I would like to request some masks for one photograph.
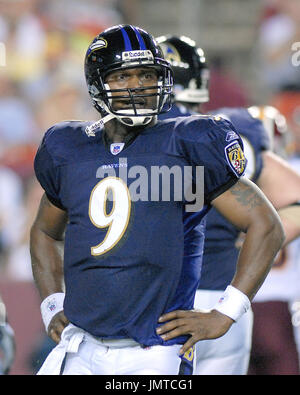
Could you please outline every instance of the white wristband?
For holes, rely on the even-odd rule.
[[[229,285],[224,292],[217,304],[212,308],[218,311],[236,321],[249,309],[251,304],[249,298],[242,292],[233,286]]]
[[[59,312],[63,310],[63,307],[65,295],[64,293],[54,293],[45,298],[42,302],[40,307],[41,309],[42,318],[45,326],[46,332],[48,332],[48,327],[53,317]]]

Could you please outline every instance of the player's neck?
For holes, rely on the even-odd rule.
[[[110,121],[105,125],[105,132],[108,140],[112,143],[119,143],[124,142],[126,141],[128,136],[134,134],[138,135],[141,132],[145,129],[155,125],[154,124],[156,123],[155,119],[151,121],[148,125],[142,126],[131,127],[123,124],[115,119],[114,119]]]

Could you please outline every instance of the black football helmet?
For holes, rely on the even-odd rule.
[[[165,59],[171,64],[174,78],[174,97],[175,101],[196,104],[207,102],[209,101],[209,92],[208,88],[209,80],[209,71],[204,54],[203,50],[197,46],[193,40],[185,36],[161,36],[156,39],[164,54]]]
[[[150,122],[155,115],[169,110],[171,106],[171,97],[173,81],[172,78],[172,70],[169,64],[164,58],[162,51],[152,36],[141,28],[130,25],[118,25],[110,28],[99,34],[92,42],[88,48],[85,59],[85,75],[90,96],[91,96],[96,109],[100,112],[102,116],[109,114],[114,116],[123,123],[129,126],[144,125]],[[110,87],[105,81],[106,76],[113,71],[138,67],[153,67],[157,70],[158,78],[158,86],[129,89],[110,89]],[[157,96],[157,105],[156,109],[146,109],[136,108],[135,101],[140,97]],[[112,104],[112,97],[118,99],[130,99],[130,110],[114,110]],[[150,89],[153,93],[148,93]]]

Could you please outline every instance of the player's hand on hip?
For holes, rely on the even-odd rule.
[[[161,336],[164,341],[169,340],[184,335],[190,335],[188,341],[184,344],[180,350],[180,354],[184,354],[191,347],[200,340],[213,339],[220,337],[228,331],[234,321],[225,315],[215,310],[208,311],[196,310],[176,310],[165,314],[160,317],[159,323],[167,322],[158,328],[157,329],[157,334]]]
[[[65,315],[63,311],[61,311],[55,315],[50,322],[48,329],[48,334],[52,340],[56,342],[58,344],[61,338],[61,334],[64,329],[69,323],[69,322]]]

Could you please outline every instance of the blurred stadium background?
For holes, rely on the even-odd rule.
[[[40,300],[32,280],[28,243],[29,232],[42,192],[34,177],[32,164],[36,149],[46,129],[54,123],[68,119],[97,119],[97,114],[91,106],[85,83],[83,71],[83,58],[88,44],[97,33],[112,25],[126,23],[138,25],[156,36],[167,34],[185,35],[194,39],[204,50],[211,69],[211,101],[207,106],[206,111],[223,106],[276,105],[288,119],[289,137],[286,149],[287,156],[299,147],[300,131],[300,62],[300,43],[292,48],[292,44],[300,41],[300,4],[299,0],[130,0],[0,0],[0,126],[0,291],[7,308],[9,323],[15,329],[17,353],[10,375],[29,375],[34,373],[42,356],[42,346],[45,336],[39,309]]]

